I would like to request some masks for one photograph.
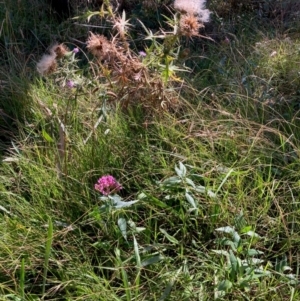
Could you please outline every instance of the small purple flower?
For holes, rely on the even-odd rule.
[[[108,195],[112,193],[115,193],[121,190],[122,188],[122,187],[116,180],[113,176],[109,175],[105,175],[98,179],[98,180],[94,187],[95,189],[96,190],[107,196]]]
[[[67,80],[66,84],[68,86],[66,87],[73,88],[75,86],[75,82],[71,80]]]
[[[79,48],[75,47],[77,48],[75,48],[71,51],[75,54],[77,54],[79,52]]]
[[[142,51],[139,51],[139,55],[142,57],[146,57],[147,53],[146,55],[146,52]]]
[[[224,40],[225,45],[226,44],[230,44],[230,41],[228,37],[226,36]]]

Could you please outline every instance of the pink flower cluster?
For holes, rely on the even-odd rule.
[[[122,188],[122,187],[116,180],[113,176],[109,175],[105,175],[98,179],[98,180],[94,187],[95,189],[96,190],[100,192],[104,195],[108,195],[112,193],[115,193],[121,190]]]

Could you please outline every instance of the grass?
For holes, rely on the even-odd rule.
[[[288,23],[274,26],[250,13],[242,17],[224,16],[221,25],[216,2],[212,3],[214,40],[195,39],[188,43],[189,55],[185,63],[192,71],[179,74],[185,81],[166,84],[161,97],[178,99],[180,104],[168,111],[145,110],[146,94],[141,95],[141,105],[132,105],[125,108],[120,103],[112,107],[108,105],[115,97],[137,103],[139,94],[132,94],[134,86],[111,85],[112,77],[94,77],[100,68],[83,47],[86,36],[78,46],[75,41],[88,31],[71,20],[59,23],[43,14],[40,1],[31,0],[33,12],[21,2],[7,0],[0,2],[0,12],[3,22],[0,32],[1,62],[0,81],[1,126],[0,205],[0,300],[279,300],[299,300],[299,249],[300,239],[299,172],[300,160],[298,91],[299,39],[294,34],[300,26],[292,21],[293,30],[284,31]],[[42,78],[36,71],[36,63],[54,39],[66,41],[72,50],[75,43],[82,51],[75,60],[59,62],[58,73]],[[123,186],[118,196],[104,197],[93,188],[98,178],[109,173]],[[70,89],[61,84],[71,77],[79,82],[79,87]],[[149,71],[150,84],[160,86],[155,68]],[[92,61],[93,73],[87,65]],[[141,92],[150,93],[148,87]]]

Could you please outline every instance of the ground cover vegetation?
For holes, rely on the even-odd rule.
[[[297,0],[276,1],[196,0],[158,1],[69,1],[67,7],[40,0],[1,0],[0,5],[0,178],[0,300],[160,300],[299,300],[300,236],[300,201],[299,197],[300,139],[299,123],[300,71],[300,6]]]

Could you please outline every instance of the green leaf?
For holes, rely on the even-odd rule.
[[[197,205],[194,199],[190,194],[186,192],[185,195],[185,196],[187,200],[190,204],[192,207],[193,208],[197,208]]]
[[[218,291],[223,291],[228,292],[232,287],[232,282],[228,280],[224,280],[220,282],[218,286]]]
[[[127,223],[125,219],[126,218],[121,218],[123,217],[119,218],[117,222],[120,230],[121,230],[122,235],[126,241],[127,239]]]
[[[231,233],[235,231],[236,230],[232,227],[228,226],[224,227],[221,227],[216,229],[215,231],[227,233],[231,234]]]
[[[146,259],[141,262],[141,266],[144,267],[148,265],[154,264],[160,261],[164,258],[162,255],[156,255],[151,257],[147,259]]]
[[[108,197],[112,202],[112,206],[116,209],[120,209],[125,207],[129,207],[138,202],[138,200],[124,202],[120,196],[116,195],[109,195]]]
[[[164,186],[171,186],[176,185],[182,182],[182,180],[177,176],[174,176],[170,177],[164,180],[161,184]]]
[[[132,230],[133,231],[137,233],[139,233],[147,229],[144,227],[137,227],[135,223],[130,219],[128,222],[128,224]]]
[[[287,257],[285,255],[282,260],[278,261],[278,259],[275,266],[275,271],[279,273],[281,273],[285,271],[286,267],[288,267],[287,261]]]
[[[175,164],[175,170],[177,174],[180,178],[184,178],[186,176],[186,172],[187,172],[186,168],[182,162],[179,162],[179,166],[178,168]]]
[[[146,196],[150,199],[151,203],[152,204],[158,207],[159,208],[167,208],[168,206],[167,204],[161,201],[153,196]]]
[[[252,230],[252,227],[251,226],[247,226],[243,228],[239,231],[239,232],[243,234],[248,232]]]
[[[185,182],[191,186],[191,187],[195,188],[196,186],[194,182],[189,178],[185,178]]]
[[[223,250],[212,250],[214,253],[226,256],[227,257],[229,257],[229,253],[227,251]]]
[[[133,234],[134,248],[135,255],[137,266],[139,267],[143,266],[141,264],[141,260],[140,258],[138,244],[134,235]]]
[[[171,242],[175,244],[178,244],[179,243],[177,239],[167,233],[164,229],[160,228],[160,232],[164,234],[167,239]]]
[[[258,255],[263,254],[263,252],[255,249],[249,249],[247,252],[248,256],[254,256]]]
[[[249,232],[245,232],[245,234],[253,238],[261,238],[258,234],[253,231],[247,231]]]
[[[238,273],[239,266],[237,257],[233,254],[232,250],[229,250],[229,258],[233,274],[237,275]]]
[[[200,193],[206,194],[210,197],[212,198],[216,198],[217,196],[214,192],[201,185],[197,185],[196,187],[195,185],[195,191],[196,191]]]
[[[53,144],[54,141],[52,137],[43,129],[42,131],[42,135],[44,139],[48,142],[52,142]]]
[[[167,285],[162,295],[158,301],[162,301],[166,300],[169,296],[171,292],[172,288],[174,284],[173,280],[172,282],[171,280]]]
[[[221,227],[216,229],[216,231],[221,232],[228,233],[226,234],[231,234],[234,244],[235,242],[235,247],[237,248],[241,240],[240,236],[239,235],[235,230],[233,227],[227,226],[225,227]]]

